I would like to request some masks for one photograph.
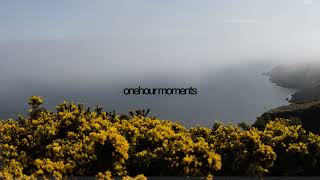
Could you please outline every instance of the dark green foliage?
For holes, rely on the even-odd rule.
[[[137,116],[147,117],[148,113],[149,115],[150,109],[144,110],[146,109],[138,109],[134,111],[129,111],[129,113],[132,117]]]

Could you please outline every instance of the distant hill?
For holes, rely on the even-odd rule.
[[[320,98],[320,85],[317,85],[317,86],[310,88],[303,89],[293,94],[290,100],[290,102],[296,103],[303,102],[311,101],[316,99]]]
[[[290,102],[294,103],[310,101],[316,99],[320,98],[320,62],[314,62],[310,63],[300,63],[291,65],[281,66],[276,67],[270,71],[264,74],[269,76],[271,82],[279,86],[286,88],[292,89],[296,89],[298,91],[292,95]]]

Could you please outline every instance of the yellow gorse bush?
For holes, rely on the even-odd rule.
[[[91,111],[80,104],[64,102],[56,107],[56,112],[51,112],[42,107],[43,99],[33,95],[29,101],[31,107],[28,117],[20,117],[16,120],[9,119],[0,122],[0,177],[9,179],[13,178],[34,179],[38,177],[50,178],[54,177],[59,179],[72,176],[95,176],[99,179],[112,179],[119,176],[129,179],[146,179],[146,176],[203,176],[212,177],[212,175],[298,175],[302,174],[317,175],[320,171],[320,136],[307,132],[299,125],[291,124],[289,120],[279,119],[269,122],[261,132],[254,127],[244,130],[234,126],[215,123],[212,128],[196,127],[188,129],[178,123],[154,118],[149,118],[139,115],[128,118],[121,116],[104,112],[100,109],[96,111]]]

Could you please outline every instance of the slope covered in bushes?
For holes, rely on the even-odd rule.
[[[209,176],[252,175],[256,176],[263,175],[320,175],[320,136],[307,132],[300,125],[292,124],[289,120],[277,119],[268,122],[262,131],[250,126],[244,129],[230,125],[214,124],[212,128],[198,127],[188,129],[179,124],[168,121],[145,117],[146,113],[130,112],[130,116],[104,112],[99,107],[92,111],[79,104],[64,102],[56,107],[56,112],[51,112],[42,107],[43,99],[33,96],[29,102],[31,106],[28,117],[21,117],[16,120],[8,120],[0,121],[0,160],[1,164],[0,177],[41,177],[88,176],[106,177],[117,176],[136,176],[142,174],[146,176]]]
[[[313,100],[315,101],[311,101],[297,104],[291,104],[282,106],[268,111],[264,113],[259,117],[257,119],[254,123],[253,126],[257,127],[259,129],[263,129],[264,127],[268,122],[268,121],[272,120],[276,118],[281,118],[290,119],[293,124],[296,120],[296,124],[301,124],[305,130],[310,131],[315,133],[319,133],[320,131],[320,122],[318,118],[320,114],[320,100]]]

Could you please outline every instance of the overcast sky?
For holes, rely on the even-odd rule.
[[[302,61],[317,61],[320,56],[320,1],[304,0],[162,0],[155,1],[145,0],[98,0],[94,1],[80,0],[37,0],[20,1],[2,0],[0,4],[0,73],[3,77],[22,76],[38,76],[39,72],[43,77],[52,78],[62,77],[73,80],[77,77],[98,78],[106,79],[106,72],[115,75],[131,76],[127,72],[143,75],[150,72],[159,73],[172,72],[177,74],[181,72],[189,73],[195,73],[211,67],[219,67],[229,64],[237,64],[249,61],[276,61],[280,63]]]

